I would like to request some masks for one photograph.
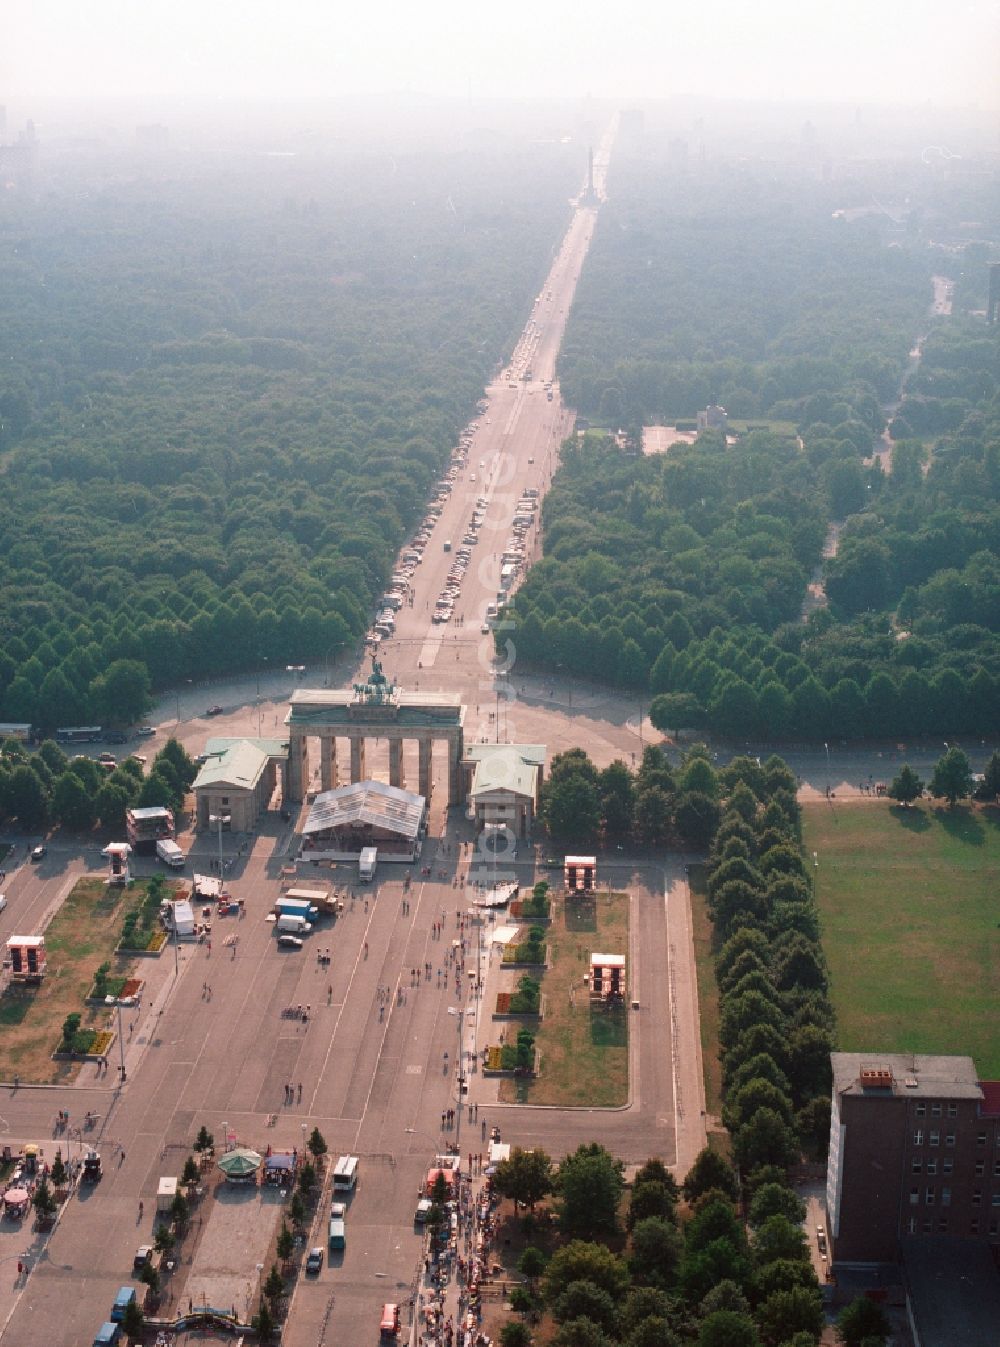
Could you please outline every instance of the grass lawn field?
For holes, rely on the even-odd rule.
[[[924,803],[907,810],[879,800],[844,804],[820,802],[803,807],[806,852],[817,854],[817,894],[837,1016],[839,1046],[845,1051],[903,1051],[971,1055],[982,1078],[1000,1079],[1000,1034],[997,1030],[1000,978],[1000,810],[990,807],[937,807]]]
[[[541,1060],[541,1071],[536,1080],[502,1079],[499,1093],[502,1101],[574,1107],[615,1107],[628,1101],[628,1063],[627,1010],[592,1011],[581,979],[588,970],[592,951],[628,954],[628,894],[604,892],[565,903],[561,897],[552,899],[552,923],[545,929],[551,965],[541,978],[545,1009],[536,1037],[536,1050]],[[574,1004],[569,1003],[571,988],[574,993]]]
[[[129,890],[107,887],[101,879],[88,878],[78,881],[45,931],[48,972],[41,986],[34,989],[11,987],[0,999],[0,1077],[10,1079],[16,1072],[24,1082],[66,1082],[76,1077],[80,1064],[51,1059],[61,1037],[63,1021],[69,1013],[80,1012],[83,1028],[103,1027],[109,1011],[85,1005],[97,968],[106,961],[110,963],[112,976],[125,976],[134,965],[132,960],[110,953],[119,939],[126,912],[146,883],[140,880]]]
[[[701,864],[692,864],[689,874],[693,935],[696,963],[700,1027],[707,1113],[714,1118],[720,1117],[722,1105],[722,1073],[719,1055],[719,997],[714,968],[713,945],[713,925],[708,915],[706,883],[708,867]]]

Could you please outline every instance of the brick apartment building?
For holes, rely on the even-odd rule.
[[[979,1082],[971,1057],[834,1053],[826,1209],[832,1263],[842,1265],[898,1262],[901,1239],[908,1236],[952,1236],[983,1241],[991,1245],[994,1258],[1000,1257],[1000,1082]]]

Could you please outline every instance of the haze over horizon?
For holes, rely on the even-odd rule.
[[[418,8],[398,3],[349,14],[314,0],[296,0],[279,11],[259,1],[148,0],[141,6],[115,0],[80,6],[72,0],[34,0],[7,13],[0,65],[0,103],[33,99],[297,99],[405,92],[448,97],[581,97],[637,99],[706,94],[738,99],[916,104],[1000,110],[1000,0],[943,6],[935,0],[844,0],[840,3],[804,6],[794,0],[765,0],[750,9],[734,0],[711,0],[679,13],[627,0],[613,7],[587,0],[472,8],[456,0],[428,0]]]

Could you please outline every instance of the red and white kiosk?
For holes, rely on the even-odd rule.
[[[567,856],[564,860],[564,885],[567,893],[571,894],[584,892],[588,893],[596,890],[596,856]]]
[[[13,935],[6,941],[7,957],[12,982],[35,983],[42,981],[46,971],[46,961],[45,938],[39,935]]]
[[[606,1006],[623,1004],[626,994],[626,955],[594,952],[591,956],[589,981],[591,1003]]]

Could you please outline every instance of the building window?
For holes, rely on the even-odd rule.
[[[958,1116],[958,1107],[957,1103],[951,1102],[947,1104],[947,1117],[954,1118]]]
[[[995,1235],[1000,1232],[1000,1221],[993,1219],[990,1223],[989,1230],[991,1235]]]
[[[940,1102],[931,1104],[931,1116],[936,1117],[940,1117],[942,1113],[942,1106]]]
[[[917,1228],[917,1223],[916,1218],[911,1217],[908,1222],[907,1230],[910,1235],[915,1235]]]
[[[933,1227],[933,1220],[929,1218],[924,1220],[923,1225],[923,1229],[924,1233],[931,1234]]]
[[[991,1199],[991,1203],[993,1207],[1000,1207],[1000,1193],[993,1193]]]
[[[938,1232],[943,1234],[948,1232],[948,1221],[944,1218],[940,1218],[938,1222]]]
[[[945,1143],[947,1147],[955,1147],[955,1132],[947,1132],[945,1138]]]
[[[923,1131],[920,1129],[916,1129],[913,1134],[913,1143],[914,1147],[920,1147],[923,1143]]]
[[[979,1232],[979,1223],[978,1219],[973,1219],[970,1224],[970,1233],[976,1236]]]
[[[917,1117],[923,1117],[926,1113],[926,1103],[917,1103],[915,1106],[915,1113]]]
[[[918,1158],[914,1158],[911,1163],[912,1173],[917,1174],[921,1173],[922,1167],[922,1161]]]
[[[926,1187],[925,1200],[926,1205],[933,1205],[935,1201],[935,1189],[932,1187]]]
[[[940,1132],[937,1130],[932,1130],[929,1134],[929,1142],[930,1146],[935,1147],[940,1144]]]
[[[975,1177],[983,1177],[985,1170],[985,1162],[980,1161],[975,1164]]]
[[[910,1194],[910,1204],[915,1205],[919,1203],[919,1188],[912,1186]]]
[[[941,1198],[941,1202],[942,1206],[950,1206],[951,1200],[951,1187],[946,1185],[942,1187]]]
[[[1000,1161],[994,1161],[994,1177],[1000,1177]]]
[[[972,1191],[972,1205],[980,1205],[982,1198],[982,1193],[981,1189],[977,1188]]]
[[[937,1159],[929,1159],[927,1163],[927,1175],[935,1175],[937,1172]]]
[[[986,1144],[986,1131],[980,1131],[977,1135],[977,1143],[975,1144],[982,1146]]]
[[[942,1172],[945,1174],[952,1174],[954,1162],[952,1158],[948,1157],[943,1160],[942,1165]]]

